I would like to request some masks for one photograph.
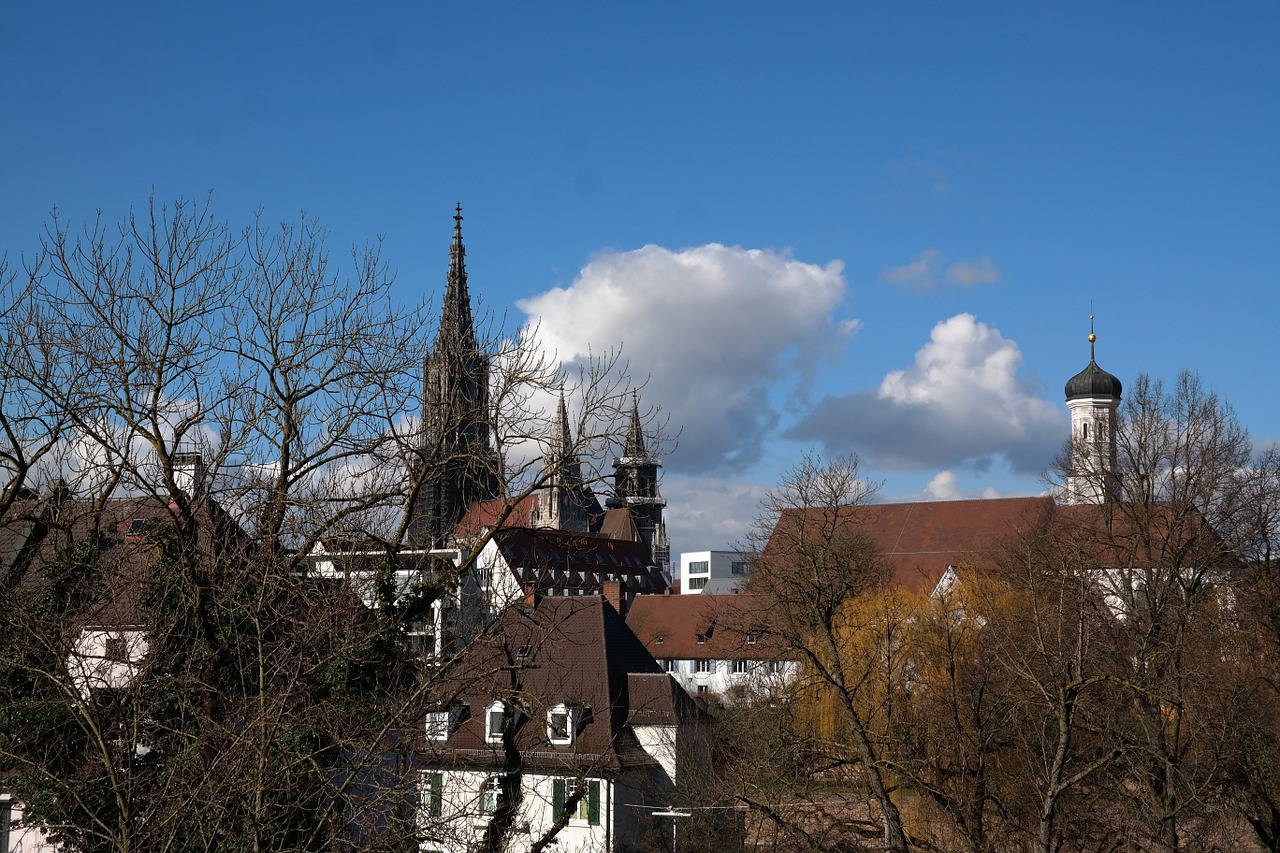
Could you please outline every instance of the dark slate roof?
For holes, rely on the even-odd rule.
[[[1092,358],[1086,368],[1068,380],[1065,386],[1065,395],[1067,400],[1085,397],[1108,397],[1118,399],[1122,397],[1122,383],[1118,378],[1104,370]]]
[[[600,596],[546,598],[534,606],[519,605],[508,608],[485,634],[469,646],[443,676],[439,692],[441,708],[460,702],[467,712],[445,742],[419,741],[423,763],[433,766],[470,765],[490,768],[503,764],[502,745],[485,742],[485,712],[498,698],[511,697],[522,710],[513,738],[527,766],[563,767],[574,763],[615,770],[653,762],[638,745],[627,724],[634,718],[674,721],[695,706],[651,656],[613,608]],[[548,710],[559,703],[582,708],[586,716],[572,745],[559,746],[549,743],[546,728]]]
[[[738,595],[693,594],[661,596],[639,596],[632,601],[627,612],[627,624],[656,658],[725,660],[730,659],[770,660],[780,656],[782,650],[775,637],[770,634],[767,602],[755,595]]]
[[[930,592],[949,566],[981,563],[992,558],[1006,537],[1041,524],[1055,506],[1048,496],[998,499],[874,504],[839,508],[841,523],[860,524],[888,562],[893,582],[912,591]],[[765,552],[766,559],[780,552],[795,524],[820,522],[822,510],[795,510],[785,511],[778,521]]]
[[[507,528],[494,532],[493,540],[507,565],[511,568],[524,588],[543,592],[551,590],[579,594],[599,591],[603,583],[612,580],[623,582],[625,590],[634,593],[661,593],[667,586],[660,569],[652,565],[648,550],[642,543],[615,539],[600,535],[538,528]]]

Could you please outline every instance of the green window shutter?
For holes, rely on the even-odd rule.
[[[557,820],[562,816],[565,809],[566,791],[566,784],[564,779],[558,778],[553,780],[553,817]]]
[[[592,825],[600,825],[600,783],[597,781],[590,781],[588,792],[588,822]]]
[[[429,795],[429,814],[433,817],[438,817],[442,815],[443,787],[443,777],[442,773],[433,773],[430,778]]]

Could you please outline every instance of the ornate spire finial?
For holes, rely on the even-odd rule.
[[[1091,347],[1091,361],[1095,361],[1095,346],[1097,337],[1094,331],[1094,316],[1091,312],[1090,319],[1090,333],[1088,337]]]

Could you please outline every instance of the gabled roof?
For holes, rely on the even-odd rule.
[[[730,595],[698,594],[694,595],[638,596],[630,605],[627,614],[627,624],[655,657],[667,659],[736,659],[769,660],[779,657],[781,647],[769,631],[767,603],[757,595]]]
[[[140,598],[157,556],[156,546],[146,534],[157,526],[175,522],[177,507],[157,497],[110,498],[101,503],[80,499],[17,502],[0,523],[0,590],[14,590],[21,600],[30,600],[44,589],[47,582],[39,567],[53,565],[74,543],[87,541],[97,533],[106,538],[108,547],[96,562],[102,570],[98,589],[90,591],[75,615],[86,627],[135,627],[142,624]],[[229,548],[250,548],[250,539],[237,524],[214,500],[203,498],[192,502],[192,511],[199,529],[200,545],[213,554]]]
[[[445,742],[422,741],[421,752],[426,764],[496,766],[503,764],[502,745],[486,742],[485,713],[492,703],[505,698],[521,709],[513,741],[527,765],[555,767],[586,764],[608,770],[654,762],[639,747],[626,725],[634,719],[679,721],[694,706],[660,667],[611,606],[601,596],[550,597],[533,606],[518,605],[506,609],[486,633],[469,646],[451,668],[438,695],[463,703],[467,713]],[[547,711],[560,703],[580,710],[581,722],[572,745],[552,745],[547,734]]]
[[[979,564],[993,557],[1002,542],[1016,532],[1040,525],[1055,508],[1051,497],[1029,497],[927,502],[870,504],[836,509],[839,523],[860,525],[889,563],[892,581],[912,591],[931,592],[950,565]],[[819,524],[827,511],[820,509],[786,510],[778,521],[765,551],[766,557],[784,547],[787,539],[800,523]]]

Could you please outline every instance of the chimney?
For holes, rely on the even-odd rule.
[[[619,581],[607,581],[602,584],[601,593],[605,600],[621,615],[625,618],[624,599],[622,593],[622,583]]]
[[[202,496],[206,486],[205,480],[206,472],[202,457],[199,452],[178,452],[173,455],[172,459],[174,480],[176,485],[192,500]]]

